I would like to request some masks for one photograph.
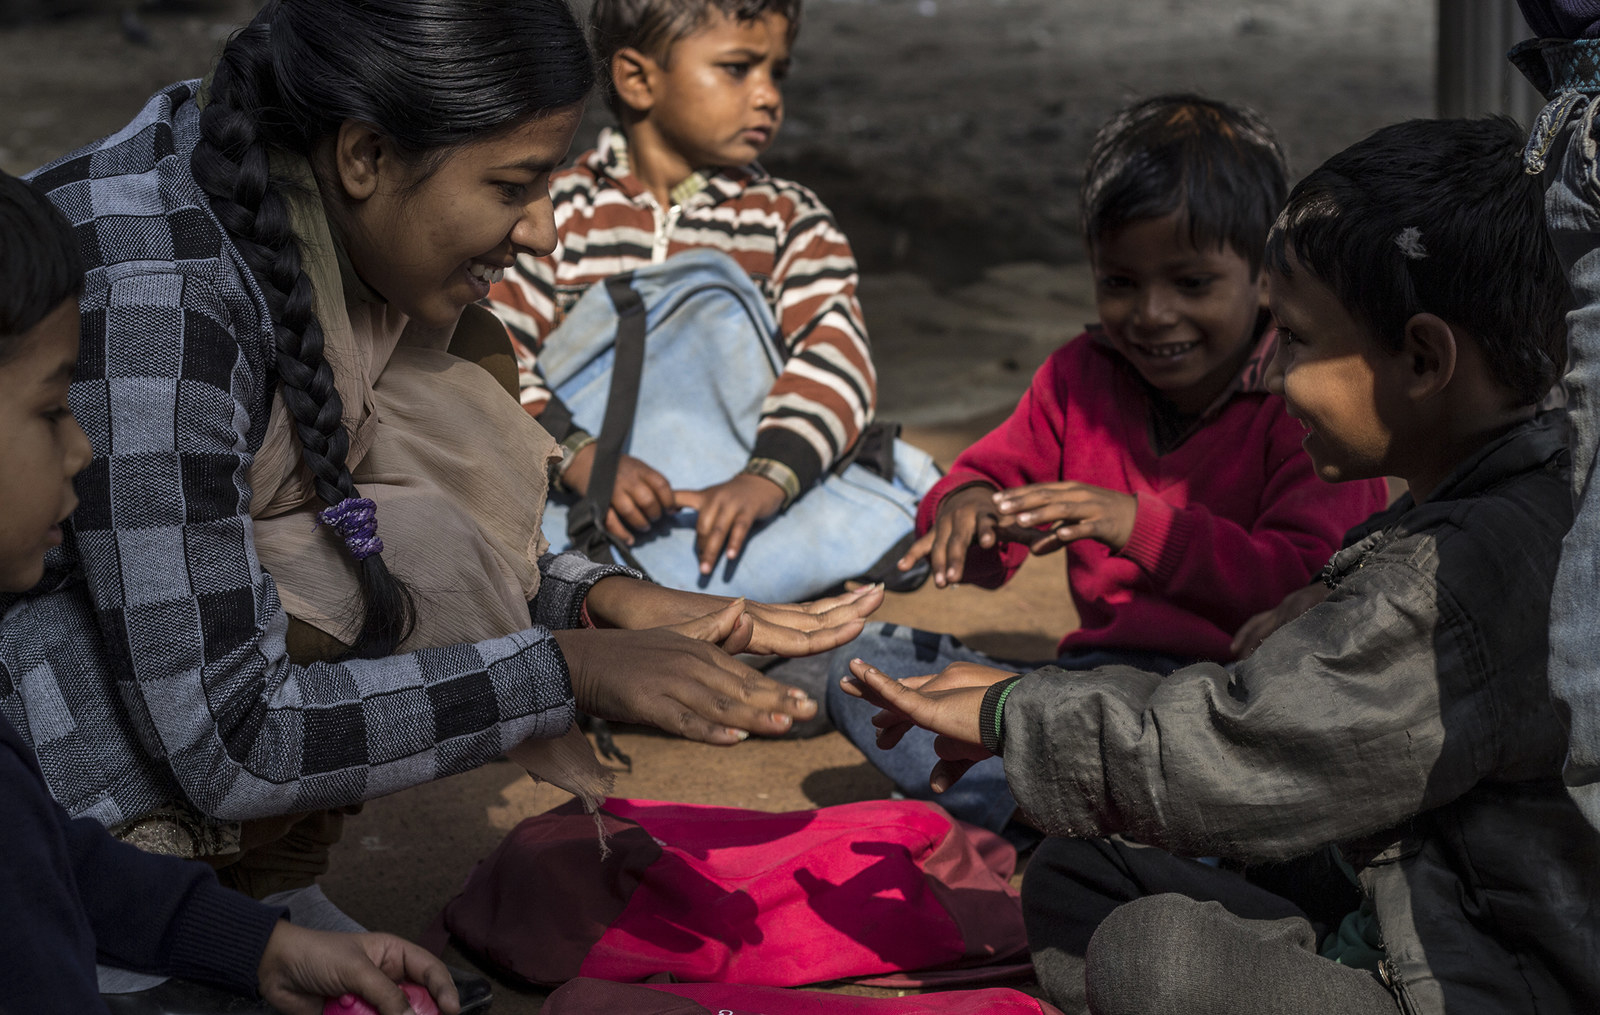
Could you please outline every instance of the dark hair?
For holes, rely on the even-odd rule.
[[[1383,128],[1329,159],[1295,187],[1268,241],[1268,268],[1288,277],[1297,263],[1325,284],[1384,349],[1399,350],[1408,319],[1427,311],[1468,332],[1480,345],[1495,376],[1525,405],[1537,403],[1550,389],[1565,358],[1565,313],[1571,301],[1564,275],[1544,226],[1542,185],[1524,171],[1521,157],[1527,133],[1508,118],[1473,120],[1415,120]]]
[[[431,172],[453,149],[498,135],[539,115],[578,103],[593,86],[593,70],[581,31],[563,0],[271,0],[250,24],[230,38],[215,69],[200,123],[202,138],[192,157],[192,170],[221,222],[260,284],[272,317],[279,381],[319,497],[330,506],[357,495],[346,462],[349,442],[331,369],[324,358],[322,329],[313,312],[312,291],[291,226],[283,183],[269,174],[269,149],[281,149],[306,157],[347,120],[369,123],[385,135],[400,154]],[[357,562],[365,616],[353,652],[371,658],[391,654],[414,626],[415,608],[410,592],[375,554]]]
[[[1130,223],[1180,213],[1185,217],[1190,240],[1197,250],[1226,245],[1248,261],[1253,273],[1260,269],[1266,238],[1288,191],[1286,160],[1273,132],[1261,116],[1249,109],[1187,93],[1161,95],[1141,100],[1119,111],[1099,129],[1092,143],[1080,194],[1082,227],[1091,249],[1101,237]]]
[[[75,299],[82,290],[84,272],[75,233],[58,209],[34,185],[0,171],[0,361],[14,353],[14,340],[31,329],[68,299]]]
[[[611,75],[611,58],[621,49],[634,48],[665,65],[669,60],[672,46],[702,28],[714,10],[737,22],[750,22],[770,13],[780,15],[788,21],[787,41],[792,45],[800,28],[801,0],[595,0],[590,19],[590,40],[596,59],[601,89],[608,107],[620,121],[625,115]]]

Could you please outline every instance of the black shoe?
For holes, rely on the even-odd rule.
[[[807,657],[781,658],[765,669],[765,674],[772,679],[804,691],[817,703],[817,712],[811,719],[794,722],[788,731],[782,735],[782,739],[808,739],[831,731],[834,727],[826,712],[825,701],[827,678],[832,652],[823,652]]]
[[[916,562],[909,570],[901,571],[896,565],[917,539],[915,530],[909,532],[871,566],[854,580],[864,584],[882,583],[887,591],[901,593],[911,592],[922,586],[931,574],[931,566],[926,556]]]
[[[493,998],[492,987],[489,981],[481,975],[454,967],[447,967],[458,993],[462,1015],[487,1012],[491,1006]]]

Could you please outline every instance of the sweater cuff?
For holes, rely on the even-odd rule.
[[[287,908],[266,906],[238,892],[224,888],[208,875],[189,896],[173,931],[169,973],[176,976],[225,986],[249,996],[257,995],[259,966],[267,943],[279,920],[289,917]]]
[[[767,460],[782,464],[794,473],[798,490],[803,493],[819,480],[825,467],[830,464],[820,460],[814,448],[803,438],[791,430],[776,426],[759,428],[750,461]]]
[[[531,621],[552,630],[569,630],[585,626],[586,597],[594,584],[607,577],[623,576],[649,582],[648,576],[630,568],[596,563],[577,552],[547,553],[539,561],[541,579],[538,591],[530,604]]]
[[[1158,584],[1170,581],[1184,557],[1194,526],[1192,513],[1174,507],[1161,499],[1141,493],[1136,495],[1137,505],[1135,521],[1130,538],[1119,554],[1138,563]]]
[[[569,489],[564,482],[564,476],[574,461],[577,453],[592,444],[596,443],[597,438],[580,428],[575,427],[560,443],[563,453],[562,458],[551,468],[550,479],[552,485],[557,485],[562,489]]]
[[[982,746],[996,756],[1002,755],[1004,740],[1004,705],[1012,690],[1024,675],[1020,674],[989,686],[984,696],[980,709],[980,734]]]
[[[784,463],[773,459],[752,457],[742,470],[742,474],[758,476],[767,480],[780,487],[784,496],[780,511],[786,510],[799,496],[802,490],[799,479],[794,470]]]

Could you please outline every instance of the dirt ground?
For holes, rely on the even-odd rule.
[[[1432,0],[942,0],[809,0],[788,93],[788,120],[766,164],[813,187],[835,210],[863,262],[862,294],[881,375],[881,415],[908,423],[907,436],[946,462],[1006,412],[1046,354],[1094,316],[1077,234],[1075,203],[1081,162],[1095,125],[1130,97],[1185,88],[1251,104],[1267,114],[1301,172],[1378,125],[1431,112],[1434,34]],[[112,11],[0,31],[0,169],[24,172],[123,124],[152,91],[171,80],[202,75],[223,38],[253,7],[247,0],[188,1],[175,11],[145,4],[132,22]],[[375,801],[351,823],[323,885],[334,900],[367,925],[414,936],[422,930],[480,857],[521,819],[561,802],[565,794],[532,783],[509,763]],[[786,810],[878,797],[888,787],[836,733],[807,741],[751,742],[723,751],[632,730],[618,736],[635,765],[617,781],[619,795]],[[1046,656],[1073,621],[1058,560],[1033,562],[1003,595],[962,588],[891,597],[879,617],[962,634],[980,647],[1018,658]],[[543,995],[503,987],[494,1007],[499,1013],[537,1012]],[[601,120],[593,110],[580,149]]]

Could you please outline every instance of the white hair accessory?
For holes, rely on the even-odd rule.
[[[1411,260],[1419,260],[1427,257],[1428,253],[1422,242],[1422,233],[1419,227],[1409,226],[1402,229],[1395,237],[1395,243],[1406,257]]]

